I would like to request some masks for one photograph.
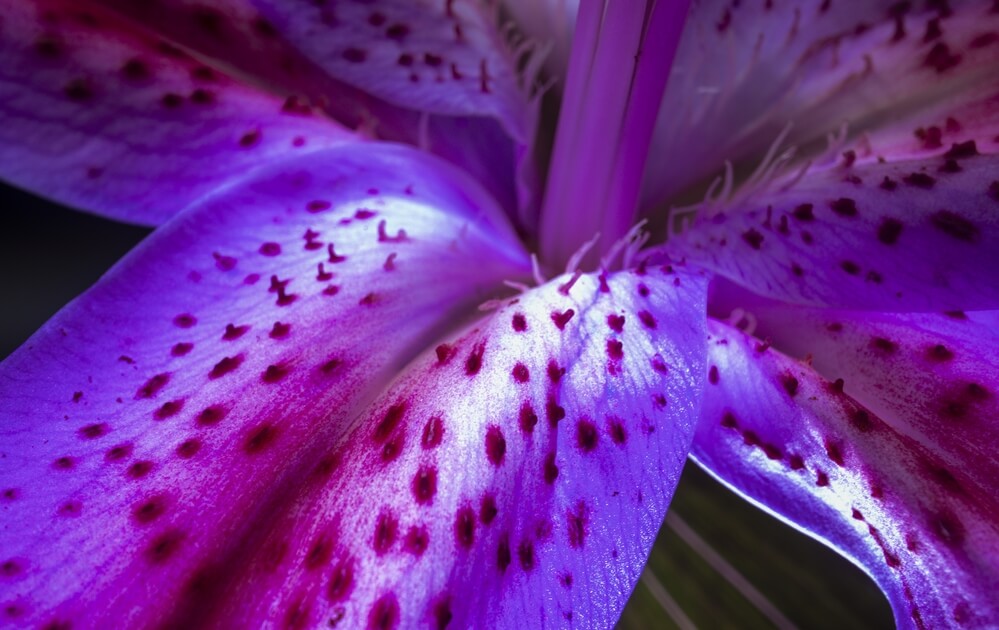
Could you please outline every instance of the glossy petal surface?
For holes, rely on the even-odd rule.
[[[999,69],[994,62],[999,45],[999,13],[991,0],[958,0],[947,2],[925,2],[814,0],[757,0],[734,3],[726,0],[707,0],[694,5],[666,93],[647,170],[646,202],[660,203],[718,174],[725,159],[754,168],[783,129],[791,122],[790,142],[800,144],[822,142],[828,133],[839,132],[845,123],[850,134],[858,134],[934,104],[983,81],[995,81]]]
[[[533,138],[533,113],[514,58],[502,38],[493,12],[476,2],[386,1],[329,5],[281,0],[226,0],[207,3],[197,0],[172,0],[154,3],[136,3],[125,0],[98,0],[133,19],[202,54],[235,67],[279,93],[292,94],[301,102],[313,102],[342,122],[380,138],[416,144],[471,172],[511,214],[526,207],[531,190],[518,189],[519,176],[530,179],[526,171],[527,144]]]
[[[322,457],[381,387],[448,324],[488,297],[502,279],[521,277],[530,266],[499,211],[483,191],[446,164],[402,147],[353,144],[272,165],[222,190],[161,228],[95,286],[50,322],[0,367],[0,550],[0,614],[4,624],[35,625],[67,622],[76,627],[145,627],[183,616],[212,583],[212,576],[227,571],[251,533],[266,527],[298,486],[329,465]]]
[[[900,121],[847,146],[824,165],[811,167],[804,175],[794,173],[737,194],[733,200],[709,205],[689,232],[677,238],[677,247],[698,262],[759,293],[786,301],[851,308],[891,310],[991,309],[999,306],[999,268],[994,262],[999,239],[999,99],[994,83],[965,93],[918,115]]]
[[[755,306],[745,305],[757,322],[755,335],[768,339],[784,353],[799,358],[810,357],[814,368],[830,380],[844,379],[844,391],[860,401],[897,430],[921,442],[937,444],[947,450],[950,465],[960,468],[982,486],[999,476],[999,462],[994,454],[994,442],[989,436],[997,432],[999,380],[999,311],[940,314],[880,314],[787,307],[766,303]]]
[[[598,278],[584,274],[565,295],[566,276],[527,292],[416,360],[361,418],[355,432],[333,446],[337,465],[324,484],[308,487],[272,529],[237,581],[229,584],[217,620],[238,625],[261,622],[311,627],[334,621],[347,627],[490,627],[555,626],[607,627],[614,623],[639,576],[683,466],[703,384],[703,279],[690,273],[650,269],[646,275],[624,272],[607,276],[605,293]]]
[[[0,178],[59,202],[134,223],[155,226],[222,183],[266,161],[329,146],[355,138],[337,124],[316,115],[308,108],[289,107],[283,99],[266,95],[205,66],[179,50],[138,31],[106,12],[77,2],[4,0],[0,45]]]
[[[909,418],[881,418],[808,367],[723,324],[712,323],[709,347],[709,384],[693,454],[700,464],[741,493],[810,534],[823,539],[859,563],[878,581],[892,605],[900,628],[989,627],[999,613],[993,596],[999,584],[996,517],[999,512],[992,448],[984,461],[954,450],[954,442],[912,437],[895,427]],[[934,437],[955,431],[968,448],[995,443],[995,422],[973,429],[953,423],[936,429]],[[984,469],[979,476],[972,469],[980,466]],[[895,397],[882,391],[882,399]]]

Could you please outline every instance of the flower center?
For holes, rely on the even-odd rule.
[[[663,93],[682,30],[690,0],[582,0],[579,11],[544,202],[540,235],[541,256],[548,266],[563,266],[584,243],[600,235],[582,264],[593,267],[635,224],[642,176]]]

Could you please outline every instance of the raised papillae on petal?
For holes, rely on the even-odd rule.
[[[519,56],[528,50],[505,41],[495,9],[473,0],[383,0],[376,2],[315,3],[280,0],[172,0],[141,4],[126,0],[96,0],[180,44],[245,73],[277,93],[288,95],[297,103],[313,103],[350,127],[357,127],[380,138],[416,144],[470,171],[511,214],[520,206],[526,212],[528,191],[517,189],[531,178],[523,169],[535,127],[531,92],[536,63],[521,65]]]
[[[327,479],[338,466],[329,451],[379,390],[450,323],[463,318],[507,279],[522,279],[531,272],[529,262],[497,206],[472,181],[443,162],[399,145],[351,144],[272,164],[224,188],[158,230],[95,286],[60,313],[0,367],[0,626],[147,627],[166,623],[194,605],[242,557],[254,534],[280,515],[286,500],[303,484]]]
[[[706,0],[694,3],[660,115],[646,175],[645,199],[650,208],[714,176],[724,160],[755,166],[781,132],[790,125],[788,141],[801,145],[822,141],[827,133],[839,133],[844,127],[855,136],[974,86],[999,79],[996,56],[999,51],[999,14],[992,0],[967,0],[900,2],[896,0],[756,0],[750,1]]]
[[[730,200],[705,204],[693,226],[671,244],[694,260],[759,293],[792,302],[850,308],[892,310],[937,310],[999,308],[999,267],[995,264],[999,238],[999,82],[968,90],[944,103],[897,121],[831,154],[825,163],[749,186]]]
[[[914,410],[904,415],[882,416],[844,391],[843,380],[835,380],[726,325],[711,321],[708,357],[711,375],[693,451],[696,461],[730,486],[788,522],[831,545],[861,565],[888,595],[899,628],[992,628],[999,613],[995,596],[999,583],[998,519],[999,507],[994,443],[997,439],[993,408],[977,422],[970,417],[942,421],[931,435],[914,435],[909,424],[911,416],[920,414],[920,400],[895,398],[894,392],[879,392],[879,397]],[[991,380],[977,384],[990,400],[976,400],[975,404],[992,406],[996,369],[991,365]],[[909,365],[906,371],[951,379],[948,369]],[[907,340],[896,339],[896,353],[910,355],[908,343],[929,332],[925,330]],[[981,458],[968,457],[967,449],[981,451]],[[947,338],[941,328],[936,334],[942,342]],[[995,351],[994,335],[988,344]],[[954,347],[955,357],[964,348]]]
[[[683,466],[698,409],[704,365],[704,279],[683,270],[649,266],[647,270],[560,278],[524,293],[422,355],[360,415],[354,431],[327,445],[332,463],[326,475],[305,486],[220,590],[220,603],[204,612],[231,625],[257,624],[386,628],[430,627],[609,626],[615,622],[641,572]]]
[[[305,107],[256,91],[159,39],[148,36],[97,6],[60,0],[2,0],[3,21],[0,25],[0,179],[59,202],[126,221],[156,226],[215,187],[265,161],[315,150],[353,139],[354,135]]]

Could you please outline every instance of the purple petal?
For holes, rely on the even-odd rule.
[[[999,308],[999,267],[993,263],[999,243],[999,96],[996,84],[988,85],[985,97],[964,100],[972,94],[962,94],[960,107],[949,103],[902,120],[849,146],[832,163],[765,183],[716,208],[707,207],[695,226],[677,241],[679,250],[690,254],[690,258],[761,294],[790,302],[879,310],[933,310]]]
[[[807,357],[815,369],[829,380],[844,379],[844,391],[872,410],[899,431],[923,443],[932,443],[947,451],[953,465],[960,466],[982,486],[999,477],[999,463],[995,460],[991,435],[997,432],[995,418],[999,417],[996,395],[999,391],[999,311],[910,314],[868,313],[790,307],[771,303],[745,304],[757,322],[755,334],[790,356]]]
[[[308,98],[351,127],[359,127],[381,138],[417,144],[473,173],[511,213],[518,207],[517,191],[518,173],[533,135],[533,108],[517,70],[517,61],[502,37],[492,12],[475,2],[418,2],[340,3],[334,8],[318,3],[260,0],[223,0],[206,5],[199,0],[172,0],[154,3],[136,3],[125,0],[100,1],[192,49],[236,67],[278,91]]]
[[[703,280],[689,273],[655,270],[643,275],[625,271],[604,278],[583,275],[565,292],[566,276],[505,303],[499,310],[417,359],[356,423],[356,429],[333,450],[338,467],[323,484],[304,487],[231,581],[224,581],[222,600],[214,618],[236,626],[285,623],[310,627],[333,619],[347,627],[458,627],[566,626],[609,627],[615,622],[639,576],[683,466],[701,391],[704,347]]]
[[[914,437],[901,430],[908,417],[880,417],[842,391],[839,383],[829,381],[808,367],[724,325],[712,321],[709,348],[709,383],[702,422],[695,439],[694,456],[703,467],[761,506],[841,551],[867,570],[887,594],[900,628],[989,627],[999,618],[994,594],[999,586],[999,502],[993,445],[997,436],[993,410],[985,423],[938,425],[932,436]],[[981,451],[982,458],[968,458],[968,448]],[[884,391],[879,398],[906,402]],[[936,440],[953,431],[959,438]],[[960,442],[963,452],[953,447]]]
[[[457,170],[405,147],[368,144],[335,148],[268,166],[218,192],[161,228],[88,292],[65,309],[0,367],[0,506],[5,520],[0,532],[0,619],[7,624],[39,626],[58,622],[97,626],[159,626],[208,584],[215,565],[239,554],[248,537],[277,515],[290,492],[332,464],[324,457],[362,407],[449,322],[463,319],[505,279],[529,275],[528,259],[490,198]]]
[[[755,166],[788,123],[792,124],[788,141],[803,145],[818,142],[848,123],[851,134],[862,133],[984,82],[995,84],[999,71],[994,59],[999,48],[999,15],[992,0],[965,0],[950,2],[767,0],[734,3],[727,0],[707,0],[694,6],[664,100],[646,177],[646,202],[650,208],[717,174],[724,160]]]
[[[82,9],[76,2],[4,0],[3,42],[0,46],[0,175],[4,180],[65,204],[131,222],[156,226],[224,181],[272,158],[319,149],[355,138],[332,121],[313,115],[310,110],[289,109],[283,100],[259,92],[205,66],[179,50],[143,34],[100,9]]]

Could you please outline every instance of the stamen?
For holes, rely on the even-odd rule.
[[[580,6],[566,86],[544,203],[540,240],[544,256],[551,265],[570,260],[582,243],[599,231],[603,236],[595,253],[606,252],[634,223],[643,172],[669,70],[677,47],[690,0],[583,0]]]
[[[647,219],[642,219],[631,228],[624,236],[614,243],[605,255],[601,258],[600,265],[601,269],[606,270],[612,269],[615,258],[621,253],[628,244],[641,238],[644,232],[644,227],[647,223]],[[643,244],[648,237],[646,236]]]
[[[531,254],[532,274],[537,287],[546,283],[547,279],[542,272],[538,258],[535,252]]]
[[[751,186],[761,179],[770,164],[774,161],[776,152],[779,150],[780,146],[790,133],[793,126],[793,122],[788,122],[784,127],[775,140],[770,146],[767,152],[757,168],[746,181],[746,186]]]
[[[582,270],[576,269],[571,278],[565,283],[559,286],[558,291],[563,295],[568,296],[572,288],[583,274]]]
[[[586,255],[596,244],[600,238],[600,233],[598,232],[588,241],[581,245],[577,251],[572,256],[566,264],[565,273],[572,273],[578,271],[581,263]]]

